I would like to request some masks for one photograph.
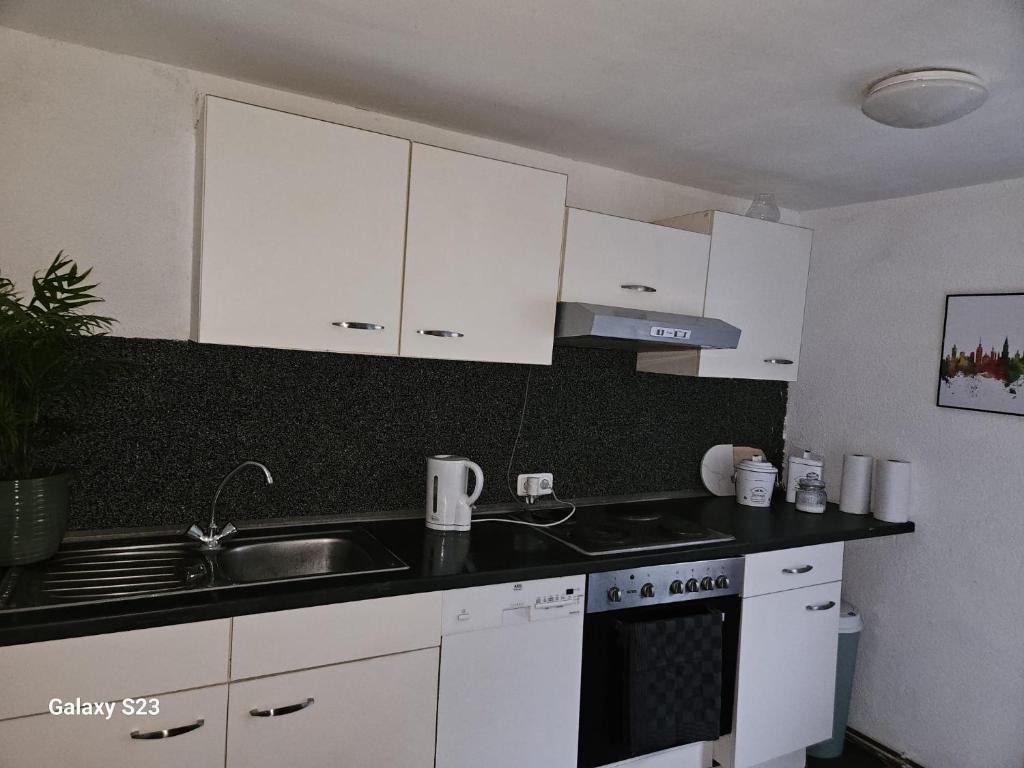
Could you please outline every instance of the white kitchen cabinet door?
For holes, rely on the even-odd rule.
[[[231,627],[231,619],[206,621],[0,647],[0,719],[45,713],[52,697],[61,696],[93,701],[105,701],[134,696],[208,686],[227,681]]]
[[[750,768],[796,751],[831,737],[837,656],[837,641],[841,582],[834,582],[743,599],[742,606],[735,721],[733,727],[733,768]]]
[[[108,720],[102,715],[63,715],[43,714],[0,722],[0,767],[5,768],[41,768],[45,766],[70,766],[88,768],[224,768],[227,684],[170,694],[158,694],[144,698],[157,700],[159,713],[126,715],[119,701],[115,701],[112,717]],[[76,691],[62,692],[67,700],[74,701]]]
[[[560,265],[566,183],[564,175],[414,143],[412,151],[401,342],[401,356],[523,363],[550,364]]]
[[[734,350],[705,350],[701,352],[700,375],[712,377],[766,379],[793,381],[797,379],[812,232],[807,229],[753,219],[738,215],[715,212],[714,217],[705,308],[705,313],[741,328],[740,346]]]
[[[559,300],[695,315],[703,314],[710,244],[710,236],[680,229],[570,208],[567,213],[565,250]]]
[[[202,342],[374,354],[398,354],[409,151],[409,141],[209,96],[206,101],[203,191],[197,339]]]
[[[230,687],[226,768],[280,768],[287,765],[305,768],[429,768],[433,767],[438,683],[438,648],[434,648],[232,683]],[[254,710],[266,716],[253,715]]]
[[[640,353],[637,370],[709,377],[793,381],[797,379],[812,234],[812,230],[715,211],[706,211],[660,222],[667,225],[712,235],[704,309],[704,316],[721,319],[741,329],[741,337],[737,349]]]

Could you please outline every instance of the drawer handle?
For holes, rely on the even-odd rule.
[[[146,740],[170,738],[194,731],[203,726],[205,721],[199,718],[195,723],[163,730],[142,732],[137,730],[132,731],[129,736],[133,739]]]
[[[782,569],[782,573],[787,574],[802,574],[810,572],[813,568],[813,565],[808,564],[798,567],[790,567]]]
[[[790,359],[782,358],[766,358],[763,362],[767,364],[774,365],[793,365],[794,361]]]
[[[806,609],[810,611],[826,611],[836,606],[836,602],[832,601],[827,601],[829,602],[819,604],[811,605],[807,605]]]
[[[309,707],[314,703],[314,698],[310,697],[303,702],[276,708],[260,709],[250,709],[249,715],[256,717],[274,717],[291,714]]]
[[[654,293],[657,289],[653,287],[640,284],[621,284],[620,288],[631,291],[647,293]]]
[[[339,321],[335,322],[331,322],[332,326],[350,329],[360,330],[379,331],[384,330],[386,327],[380,324],[350,321]]]
[[[421,335],[448,338],[462,338],[465,334],[457,331],[447,330],[421,329],[416,332]]]

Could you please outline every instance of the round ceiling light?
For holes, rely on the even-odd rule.
[[[973,74],[956,70],[932,69],[900,73],[886,77],[870,86],[862,104],[862,112],[870,118],[886,125],[903,128],[925,128],[948,123],[966,115],[981,106],[989,95],[982,79]]]

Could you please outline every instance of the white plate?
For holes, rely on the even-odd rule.
[[[720,444],[712,447],[705,454],[701,463],[701,475],[704,486],[713,494],[719,496],[735,496],[734,476],[736,463],[753,455],[765,455],[761,449],[729,444]]]

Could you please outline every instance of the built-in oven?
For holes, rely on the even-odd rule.
[[[728,558],[591,574],[588,578],[583,648],[578,768],[595,768],[696,743],[711,742],[732,729],[743,568],[743,558]]]

